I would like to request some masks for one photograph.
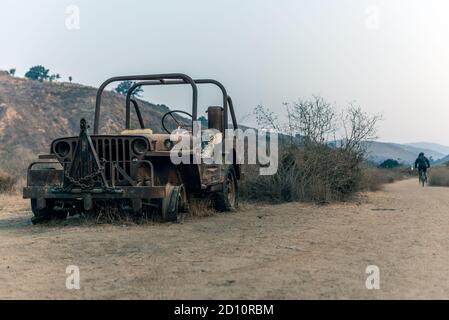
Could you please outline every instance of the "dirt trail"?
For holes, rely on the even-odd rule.
[[[181,224],[134,226],[100,226],[68,224],[61,226],[33,226],[29,224],[30,215],[28,203],[16,197],[0,198],[0,298],[98,298],[102,299],[133,298],[158,299],[163,298],[223,299],[234,298],[267,299],[332,298],[449,298],[449,188],[419,188],[416,180],[407,180],[387,186],[385,191],[367,194],[357,203],[334,204],[329,206],[290,204],[275,206],[247,206],[237,213],[190,219]],[[78,265],[81,273],[81,290],[69,291],[65,287],[67,265]],[[370,291],[365,288],[366,275],[365,270],[368,265],[377,265],[380,269],[380,290]]]

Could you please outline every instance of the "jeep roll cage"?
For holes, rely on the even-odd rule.
[[[138,88],[144,86],[167,85],[180,85],[185,84],[185,82],[179,81],[167,81],[163,82],[159,81],[144,81],[140,82],[136,82],[133,86],[131,86],[127,94],[126,101],[126,109],[127,129],[129,129],[130,123],[130,103],[133,104],[137,114],[142,129],[144,129],[143,122],[141,120],[140,111],[137,104],[135,100],[131,98],[134,91]],[[215,80],[211,79],[194,79],[195,84],[211,84],[217,86],[221,91],[223,96],[224,120],[223,118],[224,124],[223,128],[227,128],[227,116],[229,110],[231,117],[232,122],[234,129],[237,129],[238,127],[233,106],[233,102],[231,98],[228,94],[224,86],[219,82]]]
[[[223,107],[224,111],[223,120],[223,128],[228,129],[228,112],[230,112],[234,128],[237,129],[237,123],[231,97],[227,93],[225,87],[218,81],[210,79],[200,79],[194,80],[190,77],[181,73],[172,73],[168,74],[141,75],[127,76],[120,76],[111,78],[105,81],[99,88],[97,92],[96,99],[94,126],[94,135],[98,135],[100,119],[102,94],[106,86],[114,82],[130,80],[133,81],[141,81],[134,84],[128,91],[126,99],[126,129],[130,129],[130,116],[131,102],[135,109],[141,128],[144,128],[144,124],[140,109],[136,101],[131,98],[133,93],[137,88],[142,86],[165,85],[176,85],[189,84],[192,88],[192,120],[196,122],[198,114],[198,93],[197,84],[211,84],[217,86],[221,91],[223,95]]]

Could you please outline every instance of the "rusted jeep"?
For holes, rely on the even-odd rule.
[[[33,224],[53,219],[63,219],[80,213],[87,214],[110,207],[135,216],[147,216],[158,217],[162,222],[177,221],[179,213],[188,211],[189,200],[195,197],[209,197],[218,211],[229,211],[238,209],[239,194],[239,181],[242,174],[240,166],[236,163],[235,146],[233,145],[230,152],[223,148],[221,152],[223,159],[232,159],[231,164],[195,162],[174,164],[170,155],[177,142],[173,140],[167,121],[175,121],[177,129],[184,128],[188,135],[192,135],[192,127],[198,116],[198,85],[205,84],[217,86],[221,90],[224,105],[209,107],[207,114],[207,125],[209,129],[214,129],[223,136],[228,125],[228,115],[230,115],[234,129],[238,129],[232,101],[223,85],[217,81],[206,79],[194,80],[185,74],[160,74],[151,75],[114,77],[104,82],[97,91],[93,134],[89,135],[87,122],[81,118],[79,136],[60,138],[52,141],[49,154],[42,155],[28,167],[27,184],[23,192],[23,197],[31,200],[31,205],[34,215]],[[137,102],[131,95],[139,86],[188,85],[192,88],[192,113],[176,110],[167,112],[161,119],[165,133],[156,133],[146,127]],[[134,81],[134,85],[130,88],[126,100],[125,127],[122,133],[117,135],[99,135],[102,93],[108,84],[126,80]],[[140,128],[131,128],[131,105],[133,105]],[[195,155],[193,148],[188,153],[192,159]]]

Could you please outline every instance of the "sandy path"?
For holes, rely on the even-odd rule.
[[[175,224],[136,226],[92,226],[86,225],[32,226],[29,222],[30,214],[27,203],[17,197],[0,198],[0,298],[144,298],[148,299],[171,298],[215,299],[242,298],[258,299],[299,298],[449,298],[449,188],[419,188],[415,180],[407,180],[387,186],[384,192],[366,194],[359,203],[338,204],[327,206],[288,204],[277,206],[248,206],[238,213],[186,220],[183,224]],[[81,290],[71,292],[65,288],[66,265],[78,265],[81,272]],[[381,290],[372,291],[365,289],[365,268],[372,264],[380,267]]]

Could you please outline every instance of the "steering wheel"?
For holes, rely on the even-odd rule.
[[[177,124],[178,128],[191,129],[193,124],[193,120],[192,119],[192,123],[189,125],[185,125],[180,123],[173,115],[175,113],[180,113],[188,116],[193,119],[192,115],[189,113],[184,111],[178,110],[173,110],[164,114],[161,121],[162,122],[162,126],[165,131],[170,134],[171,132],[165,125],[165,121],[168,116],[172,116],[171,117],[175,122]]]

